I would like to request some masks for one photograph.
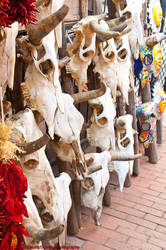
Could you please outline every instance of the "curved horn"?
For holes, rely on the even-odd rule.
[[[26,143],[23,134],[17,129],[15,128],[11,130],[13,131],[12,134],[10,136],[9,140],[13,143],[14,143],[24,152],[17,152],[17,155],[21,156],[33,153],[41,148],[45,145],[47,144],[50,139],[50,137],[46,134],[45,134],[40,138],[32,142]]]
[[[89,175],[97,171],[102,169],[102,166],[100,165],[98,166],[92,166],[88,167],[87,174],[88,175]]]
[[[116,18],[108,20],[106,20],[106,21],[110,28],[114,27],[120,24],[121,24],[127,20],[129,18],[125,15],[122,16],[117,18]]]
[[[36,140],[32,142],[26,143],[21,144],[23,145],[17,145],[24,151],[20,153],[18,151],[18,155],[21,156],[33,153],[41,148],[47,144],[50,139],[50,137],[46,134],[43,135],[43,136]]]
[[[111,155],[111,161],[125,161],[134,160],[139,158],[143,155],[142,154],[128,155],[130,154],[119,152],[109,151]]]
[[[106,86],[105,84],[101,82],[101,87],[98,89],[85,92],[73,94],[72,96],[74,100],[74,104],[76,104],[87,101],[91,99],[92,99],[102,96],[106,91]]]
[[[120,32],[124,31],[127,26],[127,24],[126,23],[122,23],[122,24],[116,26],[110,29],[113,31],[116,31],[122,33]]]
[[[34,5],[37,9],[39,7],[46,2],[48,1],[46,0],[37,0],[34,4]]]
[[[64,18],[67,14],[69,10],[69,8],[68,6],[64,4],[61,8],[56,11],[56,12],[42,20],[37,23],[33,25],[32,24],[28,26],[28,34],[29,40],[34,46],[38,46],[41,44],[41,40],[53,30]]]
[[[92,29],[93,32],[96,32],[97,38],[101,41],[105,41],[110,39],[113,38],[120,36],[120,33],[116,31],[112,30],[108,30],[107,28],[103,27],[103,25],[99,24],[95,21],[91,21],[89,24],[91,29]]]
[[[62,225],[57,226],[56,228],[50,229],[42,229],[37,231],[33,236],[34,239],[39,241],[48,239],[50,239],[48,240],[53,239],[57,237],[62,233],[64,229],[64,225],[60,224]]]
[[[64,229],[64,225],[61,224],[55,228],[49,229],[43,229],[45,228],[40,229],[36,226],[37,225],[33,223],[29,223],[29,218],[24,218],[24,221],[26,229],[29,235],[29,236],[38,241],[45,240],[50,240],[57,237],[62,233]]]

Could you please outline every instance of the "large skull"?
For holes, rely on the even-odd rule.
[[[98,50],[93,60],[94,60],[95,64],[94,72],[98,72],[100,78],[105,84],[111,88],[111,90],[114,101],[116,101],[116,92],[118,87],[121,91],[125,99],[126,103],[128,103],[128,92],[130,84],[130,80],[131,66],[132,68],[131,61],[131,55],[129,43],[128,38],[128,34],[126,34],[119,38],[115,39],[110,39],[107,41],[103,43],[100,42],[98,46]],[[108,26],[105,22],[105,26],[107,27]]]
[[[86,154],[85,157],[87,161],[91,161],[91,166],[100,166],[103,168],[102,169],[90,175],[82,181],[81,190],[81,199],[82,205],[91,209],[94,220],[97,225],[100,225],[100,219],[102,211],[102,203],[105,190],[105,188],[109,180],[108,162],[111,161],[111,154],[107,151],[105,151],[101,153],[94,153]]]
[[[92,146],[100,147],[102,151],[107,150],[111,147],[111,148],[115,149],[115,142],[114,127],[114,123],[113,121],[116,115],[116,111],[114,105],[110,92],[110,88],[108,86],[106,92],[103,96],[89,101],[89,105],[93,108],[93,111],[91,119],[92,124],[91,125],[87,130],[87,136],[89,141]]]
[[[96,55],[94,59],[95,65],[94,72],[97,72],[101,75],[99,76],[102,82],[104,82],[107,86],[111,88],[111,91],[114,101],[116,101],[116,92],[118,84],[118,76],[117,71],[118,67],[118,63],[116,55],[116,46],[113,38],[103,43],[99,43],[98,53],[96,53]]]
[[[143,40],[143,31],[142,27],[141,18],[142,7],[143,1],[141,0],[118,0],[113,0],[113,2],[114,2],[119,15],[130,15],[131,17],[130,21],[131,31],[129,34],[129,38],[132,54],[136,60],[137,58],[138,60],[139,52],[139,45],[142,44]]]
[[[0,36],[0,66],[1,64],[0,71],[0,87],[2,87],[2,95],[4,96],[6,89],[7,86],[12,89],[13,87],[14,75],[15,63],[16,45],[15,41],[18,31],[18,25],[16,22],[11,25],[11,28],[4,28],[4,30],[0,31],[4,33],[3,34],[1,38]]]
[[[132,69],[131,56],[130,47],[129,45],[128,34],[127,34],[121,37],[121,46],[119,47],[117,47],[117,52],[118,70],[118,86],[122,93],[125,99],[127,105],[128,103],[128,92],[132,83],[131,80],[131,75]]]
[[[96,47],[96,34],[91,28],[89,24],[89,21],[95,19],[94,17],[89,17],[84,19],[82,19],[74,28],[73,26],[73,30],[75,30],[75,37],[72,45],[69,46],[67,51],[70,57],[70,60],[66,67],[68,73],[71,73],[72,77],[76,80],[78,87],[79,92],[81,92],[84,88],[85,83],[87,83],[87,70],[89,65],[90,65],[92,57],[94,56]]]
[[[115,124],[116,144],[116,151],[123,153],[134,155],[134,141],[132,125],[133,118],[132,115],[128,114],[127,115],[121,116],[116,119]],[[117,172],[120,185],[120,190],[122,191],[124,184],[125,179],[128,172],[130,172],[131,175],[133,171],[133,161],[124,161],[118,162],[120,161],[115,161],[110,163],[110,171],[114,170]]]
[[[30,187],[32,194],[38,196],[53,217],[56,224],[57,225],[61,224],[66,225],[67,215],[71,206],[71,198],[69,192],[69,186],[71,181],[71,177],[66,173],[62,173],[59,177],[55,178],[54,177],[52,172],[51,167],[46,157],[45,152],[45,148],[43,147],[34,153],[27,155],[21,157],[20,160],[24,173],[27,178],[29,187]],[[28,109],[24,111],[16,114],[13,119],[14,123],[14,127],[22,133],[24,137],[26,142],[30,142],[31,141],[39,138],[42,134],[35,121],[32,111]],[[65,243],[65,238],[63,234],[59,236],[59,242],[61,242],[61,245]],[[65,197],[64,198],[63,193],[66,193]],[[64,192],[61,191],[64,190]]]

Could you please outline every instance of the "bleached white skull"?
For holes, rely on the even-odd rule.
[[[116,151],[122,152],[124,153],[133,155],[134,153],[134,141],[132,125],[133,118],[132,115],[128,114],[127,115],[121,116],[116,119],[115,124],[116,144]],[[122,191],[124,185],[125,179],[129,171],[131,175],[133,172],[133,161],[113,161],[109,166],[109,167],[111,171],[114,170],[117,172],[120,185],[120,190]]]
[[[12,24],[10,28],[3,28],[1,32],[2,36],[0,39],[0,66],[1,64],[0,71],[0,87],[2,87],[2,95],[4,96],[6,89],[7,85],[10,89],[13,89],[14,77],[15,62],[16,46],[16,37],[18,33],[18,23],[16,22]]]
[[[104,95],[95,99],[89,101],[89,105],[93,108],[93,112],[91,118],[91,125],[87,130],[87,136],[89,141],[92,146],[100,147],[102,151],[107,150],[111,147],[111,148],[115,149],[115,145],[114,124],[114,119],[116,115],[116,112],[112,97],[111,96],[110,89],[108,86],[107,89]]]
[[[118,84],[118,77],[117,73],[118,63],[116,55],[116,46],[113,38],[103,43],[100,43],[99,45],[98,52],[93,60],[94,60],[95,64],[94,72],[98,72],[100,74],[99,76],[102,82],[104,82],[107,86],[111,88],[111,91],[114,101],[116,101],[116,92]]]
[[[24,201],[25,204],[28,212],[28,217],[23,217],[24,225],[27,231],[28,235],[28,237],[24,237],[25,242],[26,246],[36,247],[41,249],[45,249],[44,248],[42,245],[42,240],[47,240],[48,242],[52,239],[57,237],[63,230],[63,225],[57,226],[59,227],[54,226],[53,228],[49,229],[45,228],[42,223],[40,216],[33,199],[32,198],[32,194],[30,189],[28,186],[28,189],[25,195],[26,195],[26,197]]]
[[[131,32],[130,30],[129,36],[129,40],[133,57],[136,59],[138,59],[139,53],[139,45],[142,44],[143,40],[143,30],[141,20],[142,5],[144,1],[142,0],[126,0],[122,1],[118,0],[113,0],[113,1],[115,4],[117,11],[120,16],[125,15],[131,15],[130,22]]]
[[[73,44],[68,47],[67,51],[70,57],[70,60],[66,67],[67,72],[71,74],[72,76],[76,81],[78,88],[79,92],[81,92],[84,88],[84,86],[87,82],[87,70],[95,53],[96,47],[96,34],[91,28],[89,24],[90,20],[96,20],[95,17],[88,17],[83,19],[80,22],[74,26],[73,29],[75,32],[75,37],[73,43]]]
[[[117,51],[118,71],[118,86],[122,93],[126,102],[127,105],[128,103],[128,92],[130,88],[131,83],[132,85],[130,74],[131,76],[132,69],[131,54],[128,37],[128,34],[127,34],[121,37],[121,46],[119,47],[117,47]]]
[[[96,224],[96,225],[100,225],[100,219],[102,211],[102,205],[103,197],[105,192],[105,188],[109,180],[108,162],[111,161],[111,154],[107,151],[105,151],[101,153],[93,153],[85,154],[86,161],[91,160],[91,162],[90,166],[101,166],[102,168],[103,169],[97,171],[97,172],[91,174],[86,178],[82,181],[81,188],[81,201],[82,205],[91,209],[92,213],[92,215]]]
[[[45,154],[45,146],[34,153],[27,155],[21,157],[20,160],[23,171],[28,180],[28,184],[33,195],[38,196],[50,213],[53,217],[56,225],[66,225],[67,217],[69,211],[71,206],[71,199],[69,190],[69,186],[71,181],[69,174],[63,172],[59,177],[54,178],[53,172]],[[22,111],[16,114],[13,119],[14,123],[14,127],[22,133],[24,137],[26,142],[32,141],[41,137],[42,133],[36,123],[32,112],[29,108],[24,111]],[[64,232],[59,237],[59,241],[61,245],[65,244]],[[67,194],[64,196],[63,194]]]

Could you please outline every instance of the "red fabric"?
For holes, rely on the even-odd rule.
[[[12,241],[11,233],[15,233],[17,238],[17,242],[16,250],[22,250],[24,245],[23,234],[27,236],[28,235],[23,225],[23,219],[22,215],[28,216],[27,210],[24,204],[25,193],[27,189],[27,180],[23,173],[21,168],[15,164],[13,160],[12,160],[6,164],[0,163],[0,249],[3,250],[11,249],[11,239]]]
[[[37,11],[34,5],[32,4],[37,0],[0,0],[0,26],[9,27],[13,22],[17,21],[23,25],[27,25],[27,24],[36,22],[35,13]]]

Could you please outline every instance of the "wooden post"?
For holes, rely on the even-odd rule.
[[[88,16],[88,0],[80,0],[80,4],[81,16],[82,18]]]
[[[68,214],[67,227],[67,233],[70,235],[76,235],[79,231],[80,226],[78,224],[78,220],[76,212],[75,199],[73,195],[73,190],[72,188],[73,184],[70,184],[70,192],[72,201],[72,205],[70,210]]]
[[[157,144],[162,144],[162,119],[156,121],[156,125],[157,139]]]
[[[134,89],[131,89],[131,91],[129,91],[129,95],[128,99],[129,101],[129,105],[126,105],[126,109],[127,113],[132,115],[133,117],[133,122],[132,126],[135,131],[137,131],[137,126],[136,109],[136,101]],[[138,135],[136,134],[134,134],[134,154],[138,154],[139,152],[139,148]],[[133,173],[134,176],[138,176],[139,174],[139,159],[135,159],[137,160],[134,160]]]
[[[69,213],[68,217],[67,226],[68,234],[73,235],[74,235],[79,232],[78,231],[81,225],[81,207],[80,188],[80,181],[73,181],[70,186],[71,195],[72,199],[72,206]],[[70,93],[68,94],[73,94],[74,92],[74,86],[73,81],[70,75],[66,73],[66,71],[64,67],[61,71],[62,85],[63,92]],[[63,25],[63,34],[62,32],[63,37],[62,42],[63,40],[62,49],[59,50],[59,57],[62,58],[65,56],[66,56],[66,48],[67,46],[65,36],[65,25]],[[61,165],[60,168],[62,167]]]
[[[131,185],[131,179],[130,170],[127,175],[124,183],[124,187],[130,187]]]
[[[109,183],[108,183],[105,189],[105,191],[103,199],[103,205],[109,207],[111,206],[111,196]]]
[[[155,164],[157,163],[158,159],[157,154],[156,143],[154,142],[151,144],[150,145],[147,151],[148,151],[149,162]],[[151,97],[150,84],[148,83],[146,83],[144,87],[144,88],[141,89],[142,103],[143,103],[151,101]]]
[[[117,98],[117,117],[124,115],[125,115],[126,111],[126,108],[123,95],[122,95],[118,97]],[[125,180],[124,186],[126,187],[130,187],[131,185],[131,178],[130,173],[128,173]]]
[[[108,10],[109,18],[112,19],[116,17],[116,9],[114,3],[113,4],[112,0],[107,0],[108,6]]]
[[[102,14],[102,0],[96,0],[97,15],[98,14]]]
[[[24,108],[24,100],[23,98],[21,89],[20,84],[24,81],[25,63],[23,59],[21,58],[16,58],[15,71],[14,79],[14,83],[13,90],[8,90],[7,93],[7,98],[11,101],[12,107],[13,114],[14,113],[16,113]]]
[[[118,96],[116,101],[117,105],[117,117],[124,115],[125,115],[126,111],[125,108],[125,104],[123,95],[119,96]]]

